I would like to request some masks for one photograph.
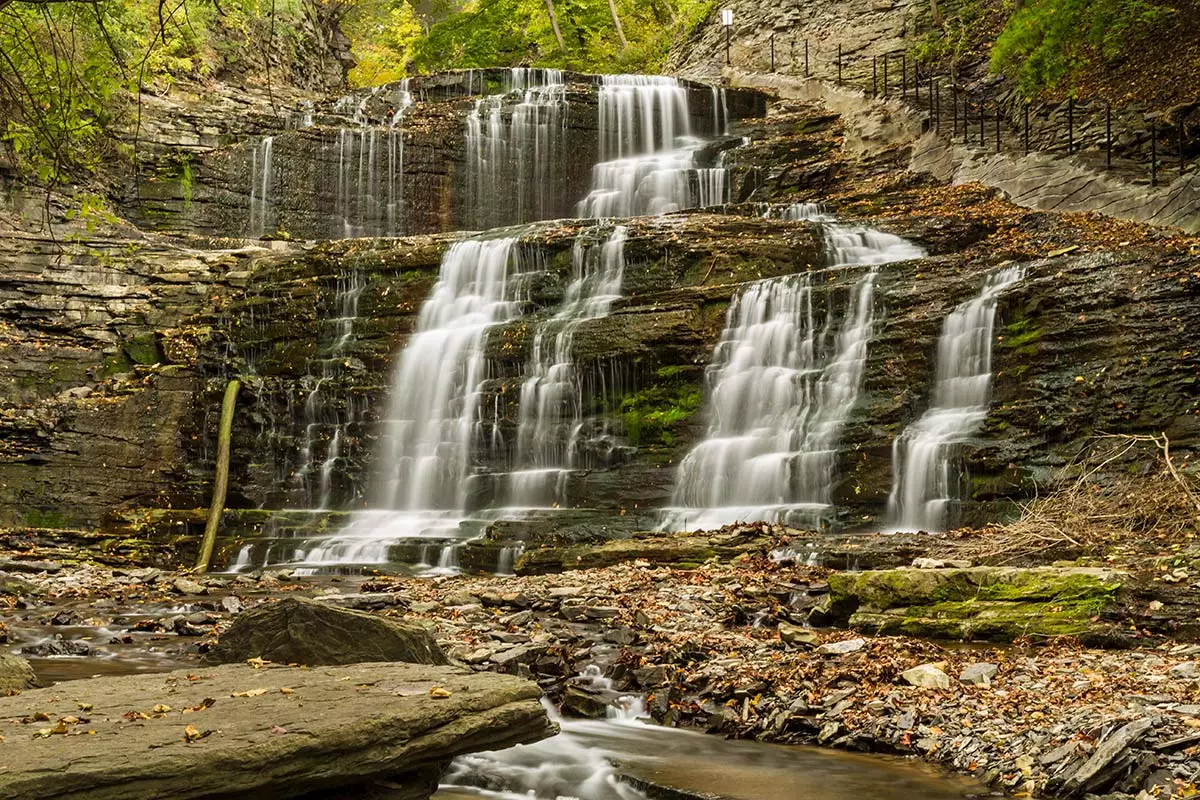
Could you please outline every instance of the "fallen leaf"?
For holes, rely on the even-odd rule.
[[[258,669],[273,662],[265,660],[260,657],[256,657],[248,659],[246,663],[252,666],[253,668]]]
[[[164,714],[169,713],[172,709],[169,705],[161,704],[157,704],[152,708],[152,712],[156,714]]]
[[[236,692],[231,694],[232,697],[254,697],[266,694],[269,690],[266,688],[258,688],[249,690],[241,692]]]
[[[189,742],[198,740],[209,734],[210,732],[203,733],[190,724],[185,727],[184,734],[184,738],[185,742]]]
[[[92,703],[84,703],[80,702],[76,704],[78,708],[83,711],[92,711],[94,707]]]
[[[293,694],[296,690],[286,687],[281,687],[279,690],[281,694]]]
[[[181,713],[191,713],[205,710],[215,704],[216,700],[213,698],[204,698],[199,705],[184,708]]]
[[[287,734],[287,729],[277,725],[275,725],[270,728],[270,732],[273,734]]]
[[[429,691],[429,695],[434,698],[442,699],[450,697],[452,693],[440,686],[434,686]]]

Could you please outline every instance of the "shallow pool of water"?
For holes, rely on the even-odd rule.
[[[443,780],[443,789],[434,796],[438,800],[566,800],[647,800],[648,796],[627,779],[633,778],[699,795],[730,800],[851,800],[959,800],[988,793],[985,787],[966,778],[945,774],[927,765],[905,759],[851,754],[815,748],[782,746],[729,740],[703,733],[664,728],[625,718],[602,721],[560,720],[562,734],[531,745],[458,758]]]

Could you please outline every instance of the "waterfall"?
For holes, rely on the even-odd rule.
[[[836,510],[831,506],[840,435],[859,397],[875,320],[876,265],[889,261],[922,256],[924,252],[896,237],[824,221],[826,249],[835,266],[828,270],[754,282],[734,298],[707,374],[709,427],[705,437],[681,462],[672,507],[665,511],[664,529],[708,529],[739,521],[765,520],[808,525],[826,525]],[[839,321],[830,291],[821,292],[814,280],[834,282],[851,269],[863,272],[853,283]],[[787,219],[830,220],[816,205],[796,205],[784,213]]]
[[[573,279],[557,312],[537,329],[520,394],[517,436],[517,463],[523,468],[509,475],[509,503],[518,507],[543,506],[565,502],[565,479],[568,472],[577,467],[577,444],[583,420],[584,397],[581,380],[573,361],[572,348],[575,332],[584,322],[606,316],[613,302],[619,298],[625,268],[624,249],[627,232],[625,226],[616,226],[606,240],[598,245],[586,243],[583,235],[577,238],[572,247]]]
[[[577,205],[576,214],[582,217],[618,217],[665,213],[698,206],[715,205],[726,201],[725,169],[697,168],[697,154],[704,142],[692,136],[687,90],[673,78],[661,76],[603,75],[599,97],[600,162],[593,167],[591,192]]]
[[[560,70],[515,68],[510,70],[504,92],[477,100],[468,116],[466,125],[467,193],[464,203],[466,226],[476,230],[551,218],[560,215],[565,188],[567,100],[564,78]]]
[[[305,399],[303,415],[305,433],[298,460],[299,465],[292,478],[294,487],[302,492],[307,507],[323,510],[331,507],[335,469],[343,455],[348,428],[357,421],[357,412],[352,397],[345,397],[345,411],[340,413],[336,401],[337,380],[348,370],[347,349],[353,340],[359,302],[366,285],[363,275],[356,271],[339,277],[335,297],[336,317],[322,322],[332,328],[329,349],[315,360],[319,368],[314,376],[313,363],[309,363],[310,373],[304,381],[312,386]],[[327,438],[324,456],[317,454],[323,438]],[[326,388],[333,384],[333,392]]]
[[[898,436],[893,443],[893,484],[888,506],[890,524],[897,530],[920,531],[940,531],[945,527],[950,503],[961,495],[956,459],[960,446],[978,432],[987,414],[991,385],[991,361],[996,308],[1000,295],[1023,276],[1021,268],[1011,267],[988,276],[977,296],[955,308],[945,320],[937,345],[936,372],[931,407]]]
[[[273,166],[272,161],[274,136],[265,136],[252,152],[248,234],[253,237],[261,237],[266,233],[273,206],[270,193],[273,174]]]
[[[371,511],[359,513],[345,529],[312,547],[305,556],[306,569],[341,564],[388,562],[390,548],[404,540],[424,540],[438,545],[438,572],[456,572],[462,521],[466,514],[472,448],[478,432],[478,406],[487,369],[484,347],[489,329],[518,315],[530,270],[514,237],[479,238],[455,242],[443,257],[438,281],[419,312],[416,329],[406,342],[393,372],[390,404],[385,418]]]
[[[334,238],[348,238],[369,236],[395,236],[403,233],[404,205],[404,133],[402,125],[405,112],[413,103],[406,78],[390,97],[394,110],[387,129],[373,125],[366,113],[366,106],[382,90],[376,89],[364,98],[346,97],[339,101],[334,111],[351,117],[353,127],[342,127],[339,131],[336,148],[338,156],[334,221],[330,234]]]

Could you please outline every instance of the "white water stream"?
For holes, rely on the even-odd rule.
[[[789,208],[786,219],[821,221],[825,230],[826,249],[834,266],[825,270],[760,281],[747,286],[731,303],[724,329],[707,372],[709,426],[705,438],[681,461],[672,506],[665,511],[662,527],[673,530],[705,530],[740,521],[765,521],[814,526],[826,525],[836,510],[831,504],[840,435],[858,399],[875,322],[876,265],[924,256],[922,250],[891,234],[834,223],[817,205],[805,204]],[[841,308],[832,299],[839,293],[849,294]],[[838,281],[847,289],[829,289]]]
[[[950,504],[961,496],[957,455],[961,445],[977,433],[987,414],[992,378],[991,362],[996,306],[1001,294],[1023,276],[1020,268],[1010,267],[988,276],[977,296],[955,308],[945,321],[937,345],[936,374],[930,408],[895,439],[893,446],[893,485],[889,500],[889,524],[894,530],[915,531],[941,531],[946,525]]]

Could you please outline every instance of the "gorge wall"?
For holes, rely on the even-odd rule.
[[[1195,337],[1200,256],[1168,232],[1108,229],[1100,222],[1015,209],[982,190],[940,193],[883,158],[850,152],[839,116],[805,103],[777,103],[764,118],[761,96],[730,93],[730,140],[746,134],[751,141],[727,152],[731,197],[760,203],[630,220],[626,224],[624,283],[608,314],[579,324],[571,347],[590,401],[584,417],[589,464],[568,474],[565,504],[554,513],[496,521],[487,539],[463,558],[463,567],[495,568],[497,547],[547,537],[585,542],[655,526],[671,497],[678,462],[705,433],[705,374],[732,298],[754,280],[810,272],[820,318],[833,318],[845,305],[860,269],[833,269],[821,224],[777,218],[792,201],[823,199],[845,216],[906,237],[930,254],[879,269],[863,390],[840,439],[834,496],[838,527],[856,531],[883,526],[893,470],[892,442],[929,404],[937,337],[947,313],[976,294],[988,272],[1021,263],[1026,276],[1000,297],[993,357],[993,399],[982,431],[962,451],[967,489],[954,521],[978,525],[1012,513],[1018,503],[1070,477],[1068,466],[1097,434],[1168,434],[1178,453],[1196,448],[1198,419]],[[0,284],[4,364],[0,520],[53,539],[55,529],[84,528],[113,553],[149,540],[163,560],[187,550],[201,524],[214,462],[216,415],[225,382],[235,375],[246,380],[235,426],[231,488],[221,558],[231,560],[246,537],[267,531],[259,545],[335,528],[366,501],[391,371],[455,234],[258,244],[194,236],[244,230],[249,218],[249,141],[210,151],[192,173],[190,201],[178,181],[158,175],[160,195],[129,215],[174,236],[77,227],[63,243],[28,233],[2,239],[11,269]],[[512,469],[519,391],[538,324],[554,313],[573,274],[572,251],[580,235],[599,241],[612,232],[610,221],[543,222],[510,232],[539,270],[520,299],[520,315],[489,334],[481,423],[498,443],[475,447],[470,509],[501,503],[496,477]],[[433,95],[461,92],[465,73],[431,81],[405,121],[406,181],[424,181],[403,227],[433,231],[459,225],[463,133],[472,102]],[[297,236],[329,234],[328,145],[337,134],[319,124],[275,136],[281,217]],[[582,81],[567,99],[581,137],[594,136],[594,101]],[[711,89],[691,88],[698,128],[712,119]],[[383,91],[366,99],[381,104],[375,120],[395,113]],[[274,513],[322,506],[323,515]],[[1117,469],[1144,468],[1135,459]]]

